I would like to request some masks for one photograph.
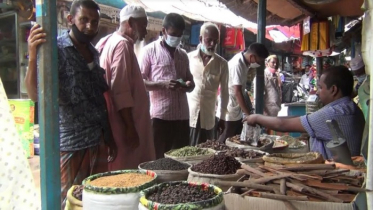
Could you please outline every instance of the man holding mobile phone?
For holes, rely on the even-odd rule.
[[[141,56],[140,63],[142,75],[147,89],[150,93],[151,108],[150,109],[152,121],[154,139],[154,143],[156,151],[156,158],[162,158],[168,150],[180,148],[189,144],[189,110],[186,92],[191,92],[194,88],[193,76],[190,71],[188,57],[186,51],[179,47],[185,27],[185,22],[182,16],[174,13],[170,13],[164,18],[162,31],[163,35],[162,39],[155,41],[144,48]]]

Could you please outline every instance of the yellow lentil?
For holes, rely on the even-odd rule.
[[[89,183],[93,186],[100,187],[122,187],[120,188],[129,187],[134,187],[139,186],[148,182],[154,179],[154,178],[150,176],[145,174],[133,173],[123,173],[125,174],[121,174],[108,176],[101,177],[94,180]]]

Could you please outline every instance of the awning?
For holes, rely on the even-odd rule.
[[[160,11],[166,13],[176,13],[187,17],[194,20],[201,21],[209,21],[222,24],[228,25],[234,27],[240,27],[244,28],[251,27],[256,28],[257,24],[249,21],[235,14],[224,5],[217,0],[202,1],[192,0],[165,0],[161,1],[147,0],[126,0],[126,3],[131,4],[138,4],[144,7],[147,12],[153,12]]]
[[[116,8],[121,9],[127,4],[122,0],[94,0],[99,4],[100,4],[113,7]]]
[[[277,43],[289,41],[296,39],[300,39],[300,25],[298,24],[296,25],[291,27],[275,25],[269,26],[266,27],[266,38]],[[247,29],[255,34],[257,34],[257,27],[249,27],[245,29]]]
[[[194,0],[165,0],[161,1],[147,0],[125,0],[129,4],[138,4],[144,7],[147,12],[158,12],[160,11],[167,14],[172,12],[183,15],[191,19],[199,21],[209,21],[222,24],[228,25],[234,27],[245,28],[250,31],[256,34],[257,32],[257,24],[249,21],[235,14],[224,5],[217,0],[200,1]],[[267,26],[266,39],[276,42],[282,42],[300,38],[300,33],[298,25],[292,27],[280,26],[271,26]]]

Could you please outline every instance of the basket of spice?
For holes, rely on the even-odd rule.
[[[189,182],[208,183],[212,183],[215,181],[236,181],[240,178],[240,174],[237,173],[237,170],[241,168],[241,163],[233,157],[227,155],[223,153],[218,154],[213,156],[205,160],[198,164],[194,165],[188,169],[189,173],[188,180]],[[222,186],[216,185],[224,191],[228,189],[226,186]]]
[[[185,147],[178,149],[171,150],[165,153],[164,155],[166,158],[170,158],[178,161],[187,163],[191,164],[195,164],[207,159],[215,154],[215,150],[207,148],[201,148],[190,146],[185,146]]]
[[[201,143],[197,145],[196,146],[200,148],[208,148],[212,149],[216,151],[225,151],[230,149],[230,147],[229,147],[223,143],[219,142],[220,141],[210,140],[205,141],[207,142]]]
[[[97,174],[90,176],[83,181],[84,188],[83,193],[83,205],[84,209],[93,210],[115,210],[119,209],[124,210],[132,210],[137,209],[140,196],[140,191],[150,187],[156,184],[156,179],[157,175],[152,171],[144,170],[121,170],[119,171],[115,171]]]
[[[83,187],[85,186],[81,185],[74,185],[68,190],[67,194],[67,198],[65,208],[65,210],[82,210],[83,208],[82,199]]]
[[[145,190],[141,192],[141,196],[138,210],[169,210],[173,209],[194,210],[225,210],[225,205],[222,190],[215,186],[207,184],[201,184],[189,182],[168,182],[159,184]]]
[[[288,147],[291,149],[298,149],[306,146],[307,144],[303,141],[302,141],[298,138],[294,138],[294,137],[287,135],[285,135],[280,137],[280,140],[286,141],[288,143]]]
[[[143,163],[141,163],[138,167],[141,171],[141,169],[150,170],[154,171],[157,175],[156,181],[159,183],[173,181],[183,181],[187,180],[188,174],[188,169],[190,166],[190,164],[181,162],[178,161],[170,158],[162,158],[157,160]]]
[[[258,150],[270,153],[272,152],[274,143],[274,140],[278,138],[277,136],[268,135],[264,134],[265,135],[261,135],[259,141],[258,141],[256,146],[252,145],[249,141],[242,141],[240,135],[234,136],[230,138],[227,138],[226,145],[230,147],[235,147],[239,148],[246,149]]]
[[[269,155],[269,153],[264,152],[264,151],[248,149],[244,149],[235,147],[233,147],[226,151],[221,152],[227,155],[234,157],[239,161],[246,164],[250,164],[263,163],[263,156],[265,155]]]
[[[265,161],[265,165],[278,165],[297,164],[316,164],[325,162],[321,154],[316,152],[310,152],[306,153],[277,153],[263,156],[263,160]]]

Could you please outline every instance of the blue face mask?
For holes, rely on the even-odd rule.
[[[166,42],[168,46],[175,48],[179,45],[182,39],[182,37],[176,37],[168,35],[167,34],[167,38],[165,39],[165,43]]]

